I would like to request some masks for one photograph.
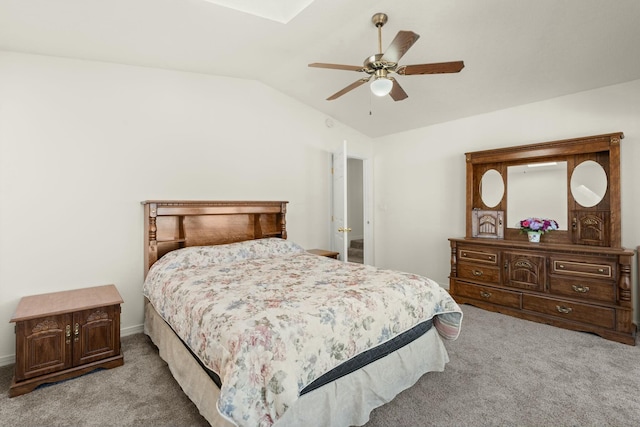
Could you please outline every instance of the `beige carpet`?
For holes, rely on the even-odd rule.
[[[465,305],[462,333],[456,342],[446,342],[451,360],[444,373],[428,373],[412,388],[400,394],[395,400],[373,412],[368,427],[415,426],[640,426],[640,348],[608,341],[589,334],[564,330],[481,310]],[[0,397],[0,426],[207,426],[206,422],[172,379],[167,368],[146,336],[139,334],[123,338],[124,366],[110,370],[103,370],[50,386],[41,387],[29,394],[9,399],[7,393],[12,373],[12,366],[0,368],[0,389],[5,391]]]

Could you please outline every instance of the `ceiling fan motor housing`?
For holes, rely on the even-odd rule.
[[[366,69],[365,72],[372,74],[379,70],[384,70],[392,72],[398,64],[391,62],[389,62],[383,59],[383,54],[379,53],[366,58],[363,64]]]

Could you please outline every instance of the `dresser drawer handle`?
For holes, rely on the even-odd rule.
[[[569,307],[561,306],[557,305],[556,308],[559,313],[568,314],[572,312],[573,310],[573,309]]]
[[[484,298],[490,298],[492,294],[488,292],[484,291],[480,291],[480,296]]]
[[[563,269],[566,267],[562,264],[559,264],[558,267],[559,269]]]
[[[601,268],[599,269],[598,270],[599,273],[604,273],[605,271],[605,269]]]
[[[581,293],[585,293],[589,292],[590,288],[588,286],[578,285],[572,285],[572,289],[576,292]]]
[[[476,276],[481,276],[483,275],[483,271],[479,270],[473,270],[473,275]]]

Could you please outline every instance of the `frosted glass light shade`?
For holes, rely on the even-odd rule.
[[[379,96],[384,96],[389,94],[393,86],[393,82],[389,79],[384,77],[379,77],[374,80],[370,85],[371,90],[374,95]]]

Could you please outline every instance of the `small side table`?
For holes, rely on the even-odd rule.
[[[308,252],[317,255],[335,259],[338,259],[339,252],[331,251],[320,249],[311,249],[306,252]]]
[[[16,360],[14,377],[9,390],[9,396],[13,397],[30,392],[42,384],[60,381],[78,376],[99,368],[113,368],[124,364],[120,341],[120,317],[122,298],[114,285],[101,286],[23,297],[19,303],[11,322],[15,322],[16,344]]]

